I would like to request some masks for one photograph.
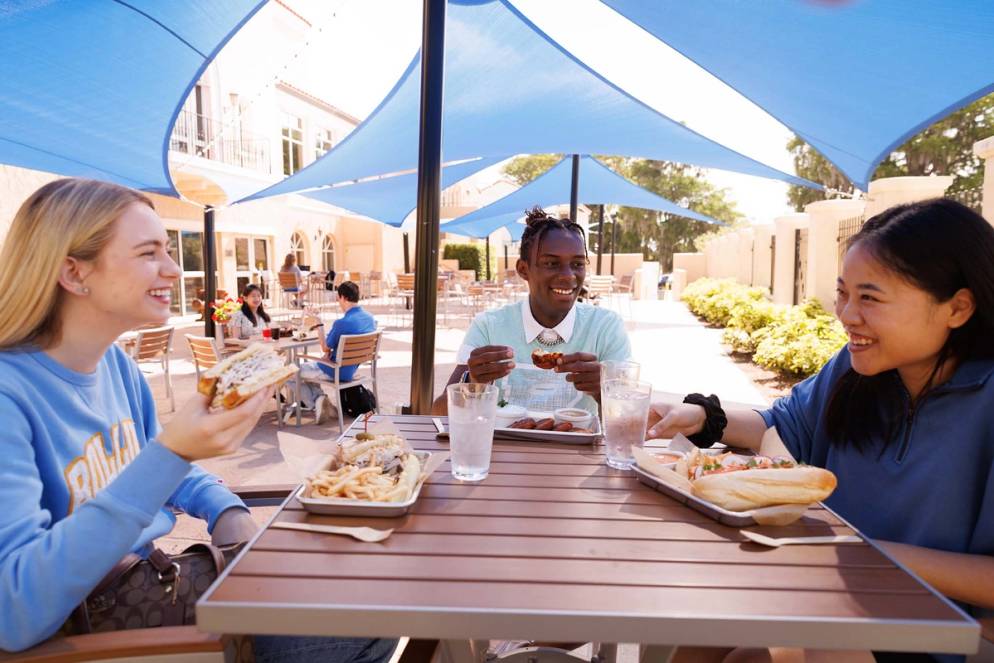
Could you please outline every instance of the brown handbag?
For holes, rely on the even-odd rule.
[[[245,544],[237,544],[220,548],[204,543],[191,546],[178,555],[170,556],[155,548],[146,560],[132,552],[118,562],[83,602],[73,612],[60,631],[64,636],[129,629],[195,624],[195,604]]]

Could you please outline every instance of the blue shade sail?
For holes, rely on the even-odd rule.
[[[519,238],[524,226],[516,222],[524,216],[526,210],[536,205],[544,207],[568,203],[570,199],[572,176],[572,159],[566,158],[528,184],[489,205],[469,213],[441,226],[441,230],[479,238],[487,236],[501,227],[508,227],[514,239]],[[712,224],[725,225],[719,221],[680,206],[630,182],[590,156],[580,158],[578,200],[584,204],[613,204],[655,210]]]
[[[0,162],[64,175],[90,177],[158,193],[176,195],[167,167],[168,142],[174,118],[203,70],[230,37],[265,3],[258,0],[226,0],[220,3],[197,0],[99,0],[44,2],[36,0],[9,0],[0,6]]]
[[[853,0],[832,3],[807,0],[707,0],[602,0],[610,6],[757,104],[828,158],[864,191],[876,166],[896,147],[944,116],[994,90],[994,3],[989,0],[960,0],[956,2],[909,2],[905,0]]]
[[[349,185],[304,192],[304,196],[364,215],[392,226],[400,226],[404,220],[417,204],[417,172],[357,183]],[[497,163],[507,157],[495,157],[443,167],[441,189],[446,188],[471,175]]]
[[[558,45],[504,0],[450,0],[446,22],[442,153],[445,161],[520,153],[583,153],[614,154],[680,162],[773,178],[820,188],[807,181],[778,171],[711,141],[639,102],[597,74]],[[300,172],[248,198],[277,195],[417,167],[421,58],[417,55],[388,95],[369,117],[335,148]]]

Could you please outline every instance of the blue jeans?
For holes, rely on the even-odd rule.
[[[329,637],[295,636],[269,636],[257,635],[253,637],[256,663],[380,663],[389,659],[399,641],[392,639],[339,638]]]

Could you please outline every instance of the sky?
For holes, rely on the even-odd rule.
[[[648,105],[704,135],[757,160],[789,173],[795,172],[786,145],[792,134],[788,129],[739,94],[597,0],[510,0],[518,9],[555,40],[602,75]],[[422,3],[418,0],[284,0],[312,22],[310,45],[294,59],[293,73],[306,83],[311,92],[361,119],[366,117],[393,86],[420,45]],[[770,223],[778,215],[792,211],[786,201],[787,184],[762,178],[712,170],[706,175],[713,184],[728,189],[728,195],[752,223]]]

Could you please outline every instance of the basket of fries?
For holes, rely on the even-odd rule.
[[[445,459],[438,454],[412,450],[401,436],[390,433],[373,434],[361,432],[355,439],[347,438],[340,441],[336,452],[329,460],[326,467],[308,477],[297,493],[297,499],[306,510],[317,514],[392,517],[404,515],[417,500],[424,480]]]

